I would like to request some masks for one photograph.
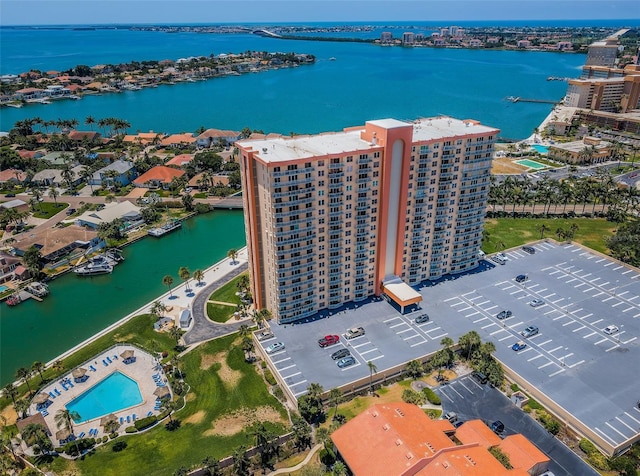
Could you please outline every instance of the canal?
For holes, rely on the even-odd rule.
[[[195,217],[184,222],[182,228],[160,238],[148,237],[124,248],[125,261],[118,265],[112,274],[82,278],[70,273],[49,283],[51,294],[42,302],[30,300],[12,308],[3,303],[0,308],[0,386],[15,379],[16,370],[20,367],[30,367],[36,360],[46,362],[83,341],[167,291],[167,287],[162,284],[162,278],[166,275],[173,275],[175,285],[182,283],[177,273],[180,266],[187,266],[191,272],[197,269],[205,269],[225,257],[229,249],[243,247],[245,243],[243,212],[239,210],[216,210],[208,214]]]

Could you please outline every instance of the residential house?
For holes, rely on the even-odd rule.
[[[125,160],[119,159],[95,172],[88,180],[88,184],[93,185],[102,185],[104,181],[108,184],[118,183],[121,186],[127,186],[137,176],[137,172],[133,163]]]
[[[80,142],[86,140],[90,142],[97,141],[101,136],[99,132],[95,131],[80,131],[74,130],[68,133],[68,137],[72,140]]]
[[[119,203],[114,202],[106,205],[102,210],[98,210],[88,211],[76,218],[76,224],[93,229],[97,229],[101,224],[108,223],[120,218],[124,221],[127,229],[140,225],[144,223],[139,207],[126,200]]]
[[[160,144],[164,147],[182,147],[191,145],[195,143],[196,139],[193,134],[187,133],[180,134],[173,134],[166,137],[161,140]]]
[[[0,253],[0,284],[13,280],[16,276],[15,274],[16,270],[21,264],[21,260],[15,257],[4,253]]]
[[[46,92],[42,89],[30,87],[29,88],[25,88],[15,91],[14,96],[16,100],[23,100],[25,101],[33,99],[38,99],[44,97],[45,93]]]
[[[411,476],[443,475],[470,476],[481,475],[504,476],[539,476],[547,469],[550,459],[522,435],[510,435],[503,440],[495,434],[480,420],[467,421],[457,429],[447,420],[431,420],[418,406],[402,402],[373,405],[334,432],[331,438],[340,456],[354,476],[377,474]],[[492,447],[498,447],[509,459],[512,469],[506,469],[488,450]]]
[[[139,144],[144,146],[153,144],[156,141],[161,141],[166,135],[162,133],[158,133],[152,131],[145,133],[139,133],[135,135],[125,135],[122,142],[133,144]]]
[[[167,161],[165,165],[170,166],[174,166],[182,168],[185,165],[189,164],[194,158],[194,154],[180,154]]]
[[[62,174],[63,170],[61,169],[45,169],[35,174],[32,179],[32,183],[38,185],[47,187],[52,185],[57,187],[62,186],[66,187],[68,185]],[[71,186],[73,187],[79,184],[82,180],[81,175],[83,170],[83,166],[76,166],[70,169],[73,175],[71,182]]]
[[[73,155],[68,152],[56,151],[55,152],[51,152],[41,157],[40,160],[46,161],[51,165],[65,165],[68,159],[73,159]]]
[[[240,138],[240,133],[236,131],[212,129],[208,129],[196,137],[196,142],[198,147],[207,148],[217,144],[224,146],[232,144]]]
[[[17,169],[7,169],[0,172],[0,185],[9,184],[20,184],[24,182],[26,178],[26,174],[22,171]]]
[[[39,150],[33,151],[21,149],[17,151],[21,158],[26,159],[36,159],[44,157],[46,155],[46,151],[44,150]]]
[[[136,187],[157,188],[168,188],[174,178],[182,177],[185,173],[184,171],[170,167],[164,166],[157,166],[152,168],[137,178],[133,182]]]

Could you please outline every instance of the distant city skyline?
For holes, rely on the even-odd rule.
[[[525,20],[634,20],[640,18],[640,4],[635,0],[486,0],[390,0],[382,1],[350,0],[346,1],[328,0],[187,0],[183,1],[149,0],[108,0],[104,1],[76,0],[4,0],[0,5],[1,26],[25,25],[180,23],[252,23],[390,21],[492,21]]]

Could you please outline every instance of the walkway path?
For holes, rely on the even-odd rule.
[[[308,454],[303,461],[292,467],[285,468],[281,468],[275,471],[271,472],[268,476],[273,476],[281,474],[288,474],[292,472],[296,471],[300,469],[306,465],[317,451],[324,446],[321,444],[317,444],[310,450]]]

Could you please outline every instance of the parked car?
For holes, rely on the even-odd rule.
[[[266,348],[266,353],[271,354],[277,352],[284,349],[285,345],[281,342],[277,342],[270,345]]]
[[[429,314],[421,314],[415,318],[415,323],[418,324],[425,323],[429,321],[430,319],[428,315]]]
[[[497,255],[493,255],[491,258],[491,260],[499,264],[504,265],[506,264],[506,260],[503,256]]]
[[[454,428],[459,428],[463,423],[464,425],[464,421],[460,420],[458,420],[453,423]]]
[[[348,339],[353,339],[353,338],[365,335],[365,329],[362,327],[357,327],[349,329],[348,329],[345,334],[345,338]]]
[[[506,319],[512,316],[512,311],[508,310],[504,310],[502,311],[496,315],[497,319],[501,320]]]
[[[448,412],[443,415],[443,419],[449,420],[451,423],[455,422],[458,418],[457,414],[455,412],[451,411],[449,412]]]
[[[75,208],[68,208],[66,211],[66,215],[68,215],[68,216],[73,214],[77,211],[76,210]]]
[[[617,326],[613,325],[610,325],[603,329],[604,334],[611,335],[616,333],[620,330],[619,329]]]
[[[268,339],[273,337],[275,335],[269,330],[264,330],[256,334],[257,339],[260,341]]]
[[[524,251],[527,253],[531,254],[535,254],[536,249],[530,246],[523,246],[522,249]]]
[[[333,345],[339,342],[339,336],[337,335],[327,335],[322,338],[318,340],[318,342],[319,346],[323,348],[328,346]]]
[[[499,420],[495,420],[490,426],[491,430],[495,433],[498,434],[502,433],[505,429],[505,428],[504,424]]]
[[[337,360],[350,356],[350,352],[347,348],[343,348],[336,351],[331,354],[331,358],[334,360]]]
[[[526,328],[520,333],[523,337],[528,338],[538,334],[540,329],[536,326],[529,326]]]
[[[515,281],[518,283],[522,283],[526,281],[527,281],[528,277],[527,275],[521,274],[517,276],[516,275]]]
[[[533,307],[537,307],[541,306],[545,304],[545,302],[543,299],[539,298],[534,298],[533,300],[529,302],[529,305]]]
[[[471,375],[478,383],[482,384],[486,384],[488,380],[488,379],[484,373],[478,371],[474,371]]]
[[[343,368],[348,367],[355,364],[357,360],[352,356],[350,355],[346,357],[339,360],[338,359],[337,365],[339,368]]]
[[[527,344],[526,343],[522,341],[518,341],[512,345],[512,350],[516,351],[517,352],[526,348],[527,346]]]
[[[14,193],[9,193],[4,195],[6,196],[4,197],[8,198],[12,198],[16,196]]]

